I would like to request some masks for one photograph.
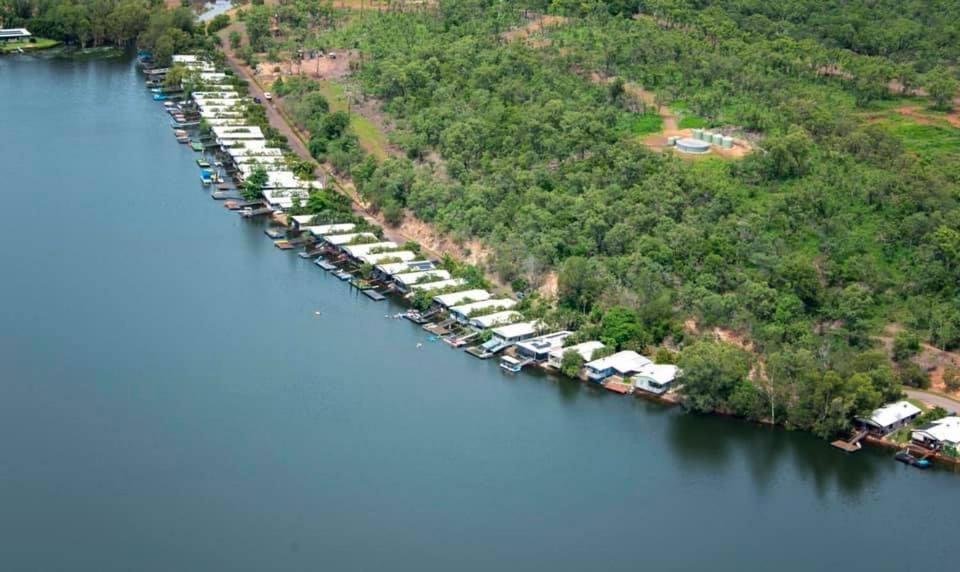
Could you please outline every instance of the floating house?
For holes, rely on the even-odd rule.
[[[549,366],[557,369],[561,369],[564,354],[568,351],[572,351],[579,354],[585,363],[592,361],[594,352],[605,347],[603,343],[598,341],[589,341],[567,347],[564,347],[555,349],[550,352],[547,362]]]
[[[519,373],[526,365],[543,363],[548,360],[550,352],[562,347],[564,340],[573,333],[567,331],[560,331],[518,342],[514,345],[515,349],[515,356],[502,356],[500,367],[513,373]]]
[[[373,254],[367,254],[360,257],[360,260],[365,263],[373,265],[383,264],[389,262],[402,262],[415,260],[419,255],[411,251],[396,251]]]
[[[435,282],[415,284],[411,285],[410,288],[411,292],[422,291],[426,291],[426,292],[448,288],[465,286],[468,282],[464,279],[460,278],[451,278],[453,279],[439,281]]]
[[[469,349],[468,352],[481,359],[486,359],[520,342],[537,336],[543,327],[542,321],[530,321],[528,322],[520,322],[494,328],[491,330],[492,336],[488,341],[481,345]]]
[[[677,365],[667,364],[651,364],[634,376],[632,380],[634,389],[657,395],[663,395],[673,387],[676,381],[679,371]]]
[[[391,276],[399,291],[403,293],[409,292],[411,286],[415,284],[420,284],[452,279],[449,271],[433,269],[435,270],[418,271],[396,274]]]
[[[568,331],[559,331],[520,342],[516,344],[516,351],[517,357],[523,360],[528,360],[528,363],[544,363],[549,359],[550,353],[558,349],[562,348],[564,341],[573,333]]]
[[[444,308],[448,308],[459,305],[471,302],[489,300],[492,296],[488,291],[480,289],[471,289],[462,291],[435,296],[433,299],[434,303]]]
[[[496,299],[491,299],[455,306],[450,308],[450,316],[463,324],[470,323],[471,313],[487,311],[492,314],[498,311],[508,310],[516,306],[517,302],[514,300],[506,298]]]
[[[960,417],[954,416],[950,416],[932,422],[913,431],[911,435],[912,441],[916,444],[930,449],[937,450],[947,447],[960,448]]]
[[[294,203],[294,199],[298,199],[302,202],[309,198],[309,192],[305,189],[265,189],[261,192],[265,202],[276,211],[283,211],[293,207]]]
[[[521,321],[524,316],[517,311],[509,310],[471,318],[469,320],[469,325],[482,330],[488,329],[494,327],[506,325]]]
[[[861,427],[873,434],[883,436],[903,427],[921,415],[921,409],[906,401],[899,401],[884,406],[876,410],[868,417],[861,417],[856,420]]]
[[[337,234],[327,235],[321,237],[322,241],[333,246],[342,246],[350,244],[359,239],[364,239],[370,242],[374,242],[378,240],[376,235],[370,232],[361,232],[357,233]]]
[[[391,277],[395,275],[413,272],[420,272],[435,269],[434,262],[427,260],[415,260],[413,261],[388,263],[376,265],[375,271],[384,277]]]
[[[261,140],[265,140],[265,137],[261,130],[258,126],[244,125],[242,126],[216,126],[211,128],[214,135],[220,144],[225,141]]]
[[[348,244],[343,246],[341,250],[351,257],[357,260],[361,256],[373,253],[379,250],[389,250],[398,248],[397,244],[391,241],[384,241],[382,242],[374,242],[359,244]]]
[[[617,375],[623,378],[628,377],[641,371],[652,363],[649,359],[633,351],[622,351],[606,357],[587,362],[584,368],[588,379],[597,383],[601,383],[608,378]]]

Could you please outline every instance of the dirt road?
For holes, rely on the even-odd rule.
[[[960,415],[960,402],[952,398],[942,395],[916,389],[905,389],[905,392],[909,398],[915,399],[934,407],[940,407],[950,412]]]

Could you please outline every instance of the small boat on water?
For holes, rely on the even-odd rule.
[[[920,469],[928,469],[931,465],[929,460],[925,458],[918,458],[913,455],[906,449],[900,451],[895,455],[895,459],[900,462],[913,466]]]
[[[154,93],[153,96],[153,100],[156,101],[165,101],[169,99],[168,96],[165,95],[161,93]]]
[[[348,272],[344,271],[337,271],[333,273],[337,278],[343,281],[347,281],[353,278],[352,274]]]
[[[210,186],[213,182],[213,173],[206,169],[202,169],[200,174],[201,178],[201,181],[204,186]]]
[[[187,132],[182,130],[176,130],[174,133],[176,138],[178,142],[184,144],[189,143],[190,140]]]
[[[196,161],[198,166],[205,170],[209,169],[210,167],[211,166],[209,162],[202,158],[198,158]]]
[[[198,152],[202,152],[204,148],[202,144],[200,142],[196,141],[191,141],[190,145],[193,151]]]

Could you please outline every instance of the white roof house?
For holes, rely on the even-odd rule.
[[[857,418],[859,422],[876,432],[886,434],[905,425],[920,415],[922,412],[919,408],[906,401],[899,401],[894,403],[888,404],[876,410],[868,417]]]
[[[457,287],[466,285],[467,281],[461,278],[452,278],[452,279],[420,284],[415,284],[410,287],[411,291],[429,291],[438,290],[450,287]]]
[[[189,63],[201,61],[199,55],[187,54],[176,54],[171,56],[171,61],[174,63]]]
[[[484,329],[513,323],[523,319],[523,316],[519,312],[511,310],[501,311],[469,319],[470,325],[480,329]]]
[[[669,364],[650,364],[639,372],[633,378],[633,384],[636,389],[659,395],[667,392],[678,376],[679,372],[679,368],[675,365]]]
[[[447,280],[451,278],[450,272],[441,269],[442,270],[436,270],[416,271],[396,274],[391,277],[402,289],[407,289],[414,284],[434,282],[443,280]]]
[[[376,266],[378,271],[389,276],[417,271],[424,271],[434,269],[434,264],[428,260],[416,260],[412,261],[387,263]]]
[[[301,230],[309,232],[316,237],[322,237],[328,235],[332,235],[352,232],[356,227],[356,225],[352,223],[334,223],[336,224],[331,224],[308,226],[301,226]],[[309,218],[313,218],[311,215]]]
[[[473,301],[482,301],[493,297],[488,291],[480,289],[472,289],[435,296],[433,299],[434,302],[444,307],[451,307]]]
[[[192,99],[197,100],[224,99],[239,99],[240,95],[238,92],[232,89],[227,89],[223,90],[199,91],[192,92]]]
[[[562,364],[563,355],[568,351],[573,351],[579,353],[584,362],[588,362],[592,360],[594,352],[606,346],[602,342],[596,341],[589,341],[567,347],[558,348],[550,352],[548,360],[548,364],[559,369]]]
[[[241,126],[215,126],[211,128],[215,136],[219,140],[265,140],[264,134],[258,126],[245,125]]]
[[[322,236],[323,240],[331,245],[340,246],[349,244],[357,238],[371,239],[376,240],[377,238],[375,234],[368,232],[360,232],[358,233],[336,234]]]
[[[367,254],[360,257],[360,260],[366,263],[373,265],[381,264],[387,261],[411,261],[416,259],[419,255],[411,251],[396,251],[392,252],[389,252],[373,254]]]
[[[515,342],[527,339],[536,335],[543,328],[543,324],[538,320],[514,323],[497,327],[492,329],[493,339],[501,340],[507,342]]]
[[[294,198],[298,198],[302,201],[306,200],[309,196],[309,192],[305,189],[266,189],[262,191],[262,195],[267,203],[272,207],[282,209],[288,209],[292,207],[294,203]]]
[[[213,72],[205,71],[199,74],[200,79],[205,82],[213,83],[226,81],[228,77],[227,74],[220,72]]]
[[[6,29],[0,29],[0,41],[5,41],[22,40],[30,37],[33,35],[25,28],[10,28]]]
[[[949,416],[932,422],[925,426],[919,428],[912,433],[912,440],[935,445],[948,445],[954,447],[960,446],[960,417],[954,416]]]
[[[564,342],[573,333],[569,331],[559,331],[516,343],[517,357],[532,360],[536,362],[542,362],[547,361],[551,352],[562,347]]]
[[[377,242],[360,244],[346,245],[341,249],[352,257],[357,258],[361,256],[369,254],[373,251],[381,249],[394,249],[398,247],[398,245],[391,241],[385,241],[381,242]]]
[[[462,322],[467,322],[473,312],[489,310],[508,310],[516,306],[517,302],[508,298],[492,299],[454,306],[450,308],[451,315]]]
[[[205,117],[203,118],[207,125],[211,127],[218,126],[232,126],[241,125],[246,121],[243,117]]]
[[[646,367],[652,364],[651,360],[633,351],[622,351],[606,357],[588,362],[585,366],[587,377],[594,381],[602,381],[608,377],[615,375],[626,376],[640,372]]]

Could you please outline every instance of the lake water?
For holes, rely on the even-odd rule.
[[[541,375],[505,376],[492,361],[484,363],[434,342],[410,322],[384,318],[399,308],[372,302],[292,253],[276,251],[261,226],[227,211],[200,186],[194,152],[176,143],[162,107],[151,100],[130,60],[72,62],[13,56],[0,59],[0,187],[6,216],[0,256],[0,571],[52,571],[553,570],[917,570],[948,564],[956,557],[960,477],[942,469],[922,472],[894,462],[890,452],[869,450],[848,457],[811,436],[761,428],[733,420],[699,416]]]

